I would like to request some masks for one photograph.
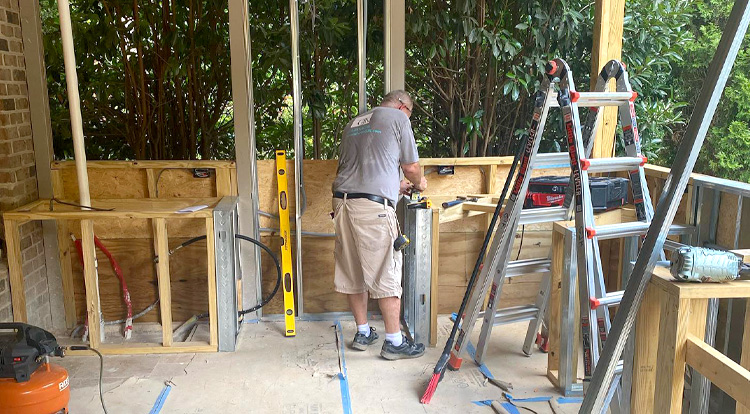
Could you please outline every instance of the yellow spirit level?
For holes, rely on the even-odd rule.
[[[292,268],[292,254],[290,242],[291,238],[289,212],[287,175],[285,150],[276,150],[276,165],[278,196],[278,203],[280,223],[280,231],[283,243],[281,250],[281,264],[283,277],[282,284],[283,289],[285,329],[285,336],[296,336],[295,319],[295,307],[294,288]]]

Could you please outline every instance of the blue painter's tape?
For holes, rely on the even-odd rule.
[[[501,405],[511,414],[520,414],[520,411],[513,404],[506,402],[501,403]],[[474,404],[480,406],[491,406],[492,401],[494,400],[480,400],[478,401],[473,401]]]
[[[556,401],[561,404],[578,403],[582,403],[583,399],[584,398],[578,397],[557,397]]]
[[[551,400],[553,398],[550,396],[535,397],[527,398],[513,398],[512,395],[508,394],[509,393],[504,393],[505,397],[509,399],[510,401],[521,402],[546,402]]]
[[[351,398],[349,388],[348,378],[344,352],[344,344],[342,328],[340,323],[337,319],[336,324],[339,347],[339,352],[341,357],[342,367],[342,371],[339,375],[341,396],[342,400],[343,412],[345,414],[352,414]]]
[[[494,377],[487,367],[483,362],[479,367],[480,372],[481,372],[488,378],[494,379]],[[467,351],[471,358],[475,360],[476,351],[472,343],[469,341],[467,344]]]
[[[156,401],[149,414],[158,414],[161,410],[166,400],[166,399],[170,392],[172,387],[169,385],[165,385],[158,397]]]

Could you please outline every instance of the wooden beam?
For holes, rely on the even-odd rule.
[[[173,339],[172,320],[171,284],[169,268],[169,256],[168,237],[165,218],[155,218],[154,222],[155,236],[159,260],[157,270],[162,331],[163,340],[162,345],[166,347],[172,346]]]
[[[604,65],[611,59],[621,59],[625,0],[595,0],[595,14],[592,55],[591,78],[591,90],[595,86],[598,75]],[[615,130],[617,123],[618,107],[605,107],[602,119],[595,133],[595,139],[591,158],[613,157],[615,145]]]
[[[213,218],[206,218],[206,233],[207,237],[206,242],[208,260],[207,261],[208,280],[207,281],[208,287],[209,321],[210,339],[209,344],[214,346],[218,345],[218,327],[217,304],[217,299],[216,294],[217,290],[216,271],[215,266],[216,262],[215,253],[215,242]]]
[[[654,401],[654,394],[656,375],[658,345],[654,339],[659,337],[659,325],[661,310],[660,304],[661,290],[650,283],[645,293],[643,301],[638,313],[636,325],[636,339],[631,394],[631,412],[636,413],[647,413],[652,412]]]
[[[10,220],[6,217],[4,221],[8,263],[9,271],[9,280],[11,292],[13,317],[14,322],[27,322],[27,317],[25,291],[25,286],[22,268],[22,261],[19,229],[20,223],[15,220]]]
[[[71,242],[69,229],[67,220],[58,220],[54,223],[57,225],[57,238],[58,252],[61,274],[61,280],[63,295],[63,302],[65,317],[65,321],[67,328],[73,328],[77,322],[74,283],[70,253]]]
[[[750,371],[750,328],[748,328],[748,321],[750,321],[750,300],[746,299],[745,302],[746,302],[745,319],[745,327],[743,335],[742,346],[741,362],[740,363],[743,368]],[[741,404],[736,405],[736,414],[750,414],[750,406],[746,406]]]
[[[682,404],[686,355],[686,339],[688,334],[703,336],[705,331],[707,304],[707,299],[680,299],[675,295],[666,294],[661,301],[658,355],[656,365],[656,372],[654,396],[654,413],[677,413],[682,412]]]
[[[695,335],[688,335],[686,339],[686,352],[685,356],[687,364],[691,366],[703,375],[712,383],[716,385],[739,403],[746,407],[750,406],[750,372],[739,364],[735,362],[712,347],[708,345]]]
[[[204,342],[192,341],[190,342],[179,342],[175,343],[170,347],[164,347],[157,343],[140,343],[118,344],[102,344],[98,349],[103,355],[132,355],[155,354],[178,353],[196,353],[217,352],[217,346],[208,344]],[[97,355],[91,351],[66,351],[66,356],[70,355],[79,356],[83,355],[92,356]]]
[[[84,266],[84,278],[89,334],[89,346],[96,349],[100,346],[103,333],[101,330],[101,312],[97,270],[96,265],[96,255],[94,241],[94,232],[92,219],[84,219],[80,221],[81,227],[81,235]]]
[[[235,161],[227,160],[142,160],[136,161],[108,160],[106,161],[88,161],[86,166],[90,169],[126,169],[130,168],[137,169],[162,169],[166,168],[175,169],[190,169],[197,168],[220,169],[235,169]],[[75,168],[75,163],[71,161],[56,161],[51,164],[51,170],[58,170],[71,169]]]

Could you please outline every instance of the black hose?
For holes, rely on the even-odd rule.
[[[239,316],[254,312],[258,310],[270,302],[277,293],[280,287],[282,279],[282,272],[280,263],[277,256],[274,254],[268,246],[259,241],[244,235],[239,234],[235,234],[236,239],[247,241],[256,245],[267,252],[274,262],[277,272],[277,278],[276,283],[271,293],[257,305],[251,308],[238,311]],[[188,240],[179,245],[170,251],[170,254],[178,250],[201,240],[208,238],[204,235],[195,237]],[[197,315],[198,320],[208,317],[208,313],[205,313]]]
[[[97,354],[99,358],[100,362],[99,379],[98,383],[99,393],[101,405],[105,414],[109,413],[106,408],[103,396],[102,382],[103,380],[103,357],[101,353],[97,350],[88,346],[82,345],[76,345],[68,347],[69,350],[79,351],[83,351],[88,350],[93,352]]]

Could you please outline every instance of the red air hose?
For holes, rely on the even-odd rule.
[[[128,288],[121,269],[118,263],[111,253],[95,235],[94,237],[95,245],[106,255],[115,273],[120,282],[123,294],[123,298],[127,308],[127,314],[125,324],[124,335],[127,340],[131,337],[133,328],[133,315],[131,299]],[[83,259],[82,244],[80,240],[73,237],[76,249],[82,266],[84,265]]]

